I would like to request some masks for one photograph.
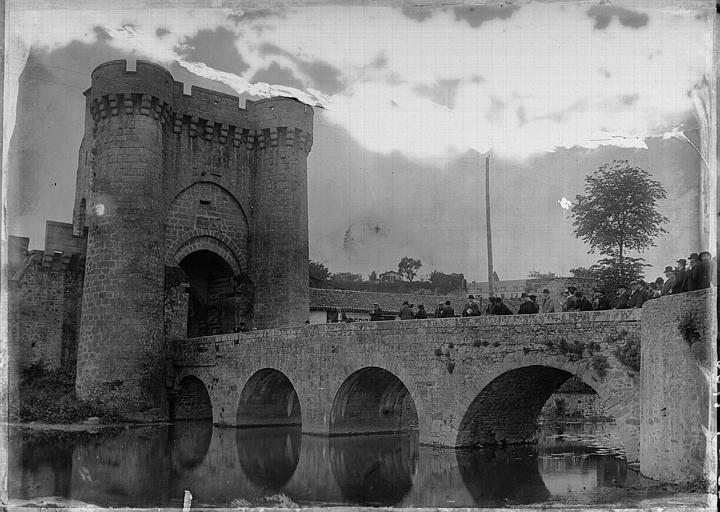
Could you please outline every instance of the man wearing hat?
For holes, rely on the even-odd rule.
[[[595,288],[592,292],[593,294],[592,309],[598,311],[603,310],[607,310],[612,309],[611,305],[609,300],[605,294],[603,289],[599,288]]]
[[[372,311],[370,320],[373,321],[378,321],[382,320],[382,314],[383,316],[382,310],[379,305],[378,303],[373,303],[373,311]]]
[[[696,280],[698,276],[698,272],[697,268],[700,260],[698,253],[691,253],[688,259],[688,265],[689,267],[686,273],[686,280],[685,291],[692,291],[698,289],[697,286]]]
[[[664,270],[665,277],[666,279],[662,286],[661,292],[661,296],[663,296],[671,294],[676,281],[675,270],[670,266],[666,266]]]
[[[615,305],[615,309],[625,309],[629,308],[630,293],[628,291],[626,285],[620,284],[617,288],[617,292],[618,296]]]
[[[555,300],[551,297],[549,289],[544,289],[542,293],[542,298],[540,306],[540,313],[551,313],[555,312]]]
[[[452,308],[450,300],[447,300],[444,305],[442,311],[442,317],[445,318],[450,318],[455,316],[454,308]]]
[[[687,291],[687,276],[686,263],[687,263],[685,259],[678,259],[674,274],[675,278],[671,293],[674,294],[683,293],[681,292]]]
[[[530,299],[527,293],[522,293],[521,296],[522,303],[521,304],[518,311],[518,314],[532,314],[536,313],[535,306]]]
[[[471,293],[468,297],[468,301],[463,308],[462,315],[463,317],[472,316],[478,316],[481,314],[480,309],[480,305]]]
[[[400,319],[403,320],[408,320],[413,319],[413,312],[410,305],[408,301],[404,301],[399,311]]]
[[[691,271],[691,281],[693,285],[693,290],[697,290],[710,288],[711,282],[711,254],[706,251],[702,251],[698,257],[696,262]]]
[[[648,300],[648,296],[643,282],[640,280],[635,280],[630,284],[632,291],[628,304],[628,308],[641,308],[644,303]]]

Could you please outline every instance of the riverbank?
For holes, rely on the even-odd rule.
[[[717,510],[717,496],[710,494],[682,494],[673,496],[634,498],[630,496],[620,496],[615,492],[615,496],[603,496],[603,498],[613,498],[598,504],[559,502],[549,501],[529,506],[519,507],[513,506],[512,510],[517,512],[550,509],[557,512],[582,510],[587,512],[612,510],[618,512],[625,510],[631,511],[646,510],[669,510],[681,512],[691,512],[709,510]],[[29,508],[44,509],[73,509],[114,510],[125,509],[125,507],[114,508],[102,507],[76,500],[69,500],[61,497],[54,496],[27,500],[10,499],[5,510],[23,512]],[[312,512],[419,512],[425,511],[471,512],[479,509],[466,507],[450,508],[429,507],[425,508],[390,508],[331,506],[302,506],[303,511]],[[239,504],[232,508],[209,507],[198,503],[192,503],[192,510],[210,509],[214,512],[235,512],[239,510],[260,510],[252,505]],[[271,508],[277,512],[298,510],[296,506],[264,504],[263,509]],[[508,508],[482,508],[483,512],[506,512]],[[150,511],[157,512],[158,507],[132,509],[138,512]],[[162,510],[183,510],[178,508],[165,508]]]
[[[18,401],[10,407],[10,420],[26,424],[37,422],[45,425],[62,424],[82,424],[90,419],[90,423],[107,424],[115,424],[125,422],[115,405],[86,401],[78,398],[75,389],[75,368],[48,368],[39,363],[35,363],[22,369],[19,376],[18,389]]]

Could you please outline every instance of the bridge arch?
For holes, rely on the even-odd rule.
[[[419,428],[419,417],[415,402],[406,384],[394,373],[377,366],[368,366],[357,370],[349,375],[340,386],[335,394],[330,413],[329,431],[331,435],[405,431]]]
[[[466,404],[456,416],[459,420],[454,447],[461,448],[528,442],[534,440],[538,414],[551,395],[566,381],[574,375],[595,391],[608,412],[614,419],[620,435],[629,461],[637,460],[639,445],[639,409],[636,396],[629,394],[625,396],[621,390],[609,387],[605,379],[600,377],[593,372],[586,361],[570,361],[564,357],[546,356],[531,356],[526,359],[510,357],[489,372],[473,386],[469,386],[460,402]]]
[[[224,235],[217,233],[210,233],[206,230],[193,230],[178,239],[170,245],[166,254],[166,264],[169,266],[180,266],[181,261],[194,252],[203,251],[209,251],[215,253],[225,261],[232,269],[235,275],[239,275],[243,273],[243,269],[239,256],[241,253],[240,249],[231,239]]]
[[[264,426],[293,426],[302,424],[302,414],[296,388],[286,374],[275,368],[267,367],[257,371],[249,377],[242,390],[238,403],[236,421],[237,427]]]
[[[212,420],[213,416],[211,399],[205,384],[201,379],[193,375],[186,375],[180,379],[175,388],[174,398],[171,402],[171,419],[176,421],[189,420]]]

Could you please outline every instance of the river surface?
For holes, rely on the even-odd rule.
[[[473,506],[478,507],[509,506],[562,500],[563,496],[589,496],[600,488],[622,485],[637,479],[637,473],[628,467],[621,453],[619,440],[613,423],[550,424],[539,428],[539,444],[501,449],[460,451],[419,446],[416,434],[343,437],[328,438],[302,435],[298,429],[285,427],[245,429],[217,428],[208,423],[187,422],[171,425],[105,429],[93,433],[44,431],[15,427],[10,430],[10,498],[21,499],[56,496],[107,507],[181,507],[185,489],[193,494],[192,506],[228,506],[273,504],[272,499],[290,500],[301,505],[365,505],[447,507]]]

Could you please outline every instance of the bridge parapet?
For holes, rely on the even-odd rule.
[[[596,332],[600,330],[611,336],[623,329],[638,330],[641,314],[638,309],[593,312],[575,312],[529,315],[462,317],[434,319],[318,324],[198,337],[175,342],[175,364],[180,366],[207,365],[217,361],[220,356],[251,345],[274,343],[278,340],[304,342],[315,339],[352,339],[378,333],[377,341],[398,342],[397,335],[410,334],[420,335],[450,333],[458,337],[455,343],[472,342],[480,337],[492,343],[502,342],[509,336],[528,335],[527,343],[537,342],[540,338],[556,333],[561,334],[567,332],[575,339],[580,332]]]

